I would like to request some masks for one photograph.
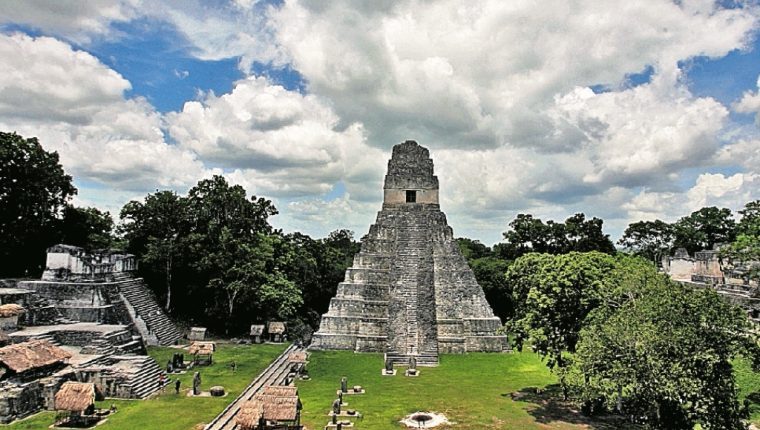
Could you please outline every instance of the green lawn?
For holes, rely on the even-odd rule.
[[[186,390],[192,387],[192,371],[179,376],[181,382],[181,395],[175,395],[173,384],[166,388],[165,392],[156,397],[144,401],[126,400],[108,400],[98,403],[98,407],[107,407],[114,403],[119,411],[109,418],[107,422],[96,428],[107,430],[159,429],[164,430],[190,430],[200,423],[207,423],[226,407],[267,365],[285,349],[286,345],[246,345],[218,344],[218,349],[214,356],[215,365],[199,368],[202,376],[201,390],[205,390],[214,385],[222,385],[229,394],[222,398],[192,398],[186,396]],[[27,419],[7,426],[0,426],[9,430],[28,429],[44,429],[53,423],[55,414],[51,412],[43,412]],[[157,347],[149,349],[149,353],[162,367],[177,349]],[[234,375],[231,370],[229,363],[234,359],[238,367]]]
[[[523,400],[513,400],[511,394],[532,387],[551,387],[557,380],[533,353],[442,355],[440,367],[420,368],[421,374],[418,378],[403,377],[403,367],[394,378],[381,376],[382,354],[355,354],[351,352],[313,352],[308,367],[312,380],[297,382],[304,407],[302,422],[312,430],[321,430],[328,420],[328,414],[342,375],[348,377],[350,385],[363,385],[367,391],[365,395],[343,397],[349,408],[363,413],[363,419],[356,421],[358,430],[402,429],[398,422],[403,416],[416,411],[431,411],[443,413],[457,425],[450,427],[459,430],[492,429],[577,429],[600,430],[624,428],[618,423],[601,421],[589,422],[556,402],[546,401],[547,396],[528,395]],[[98,429],[114,430],[125,429],[192,430],[209,421],[240,393],[242,389],[284,349],[285,345],[244,346],[220,343],[214,365],[201,369],[204,391],[213,385],[223,385],[229,393],[225,398],[189,398],[183,392],[191,387],[192,372],[180,376],[183,393],[177,397],[169,386],[163,394],[145,401],[107,401],[98,403],[101,408],[116,403],[119,411]],[[760,374],[754,374],[746,360],[736,360],[735,367],[741,397],[760,399]],[[44,412],[1,429],[45,429],[54,421],[54,412]],[[175,349],[171,348],[150,348],[149,353],[164,365]],[[760,422],[760,402],[753,407],[753,422]],[[234,376],[228,366],[233,359],[238,365]]]
[[[557,381],[535,354],[529,353],[496,354],[474,353],[463,355],[442,355],[439,368],[420,368],[421,375],[415,378],[405,377],[401,368],[394,377],[381,376],[383,358],[381,354],[356,354],[349,352],[313,352],[308,366],[312,380],[298,382],[300,396],[304,405],[302,420],[310,429],[321,429],[328,421],[327,415],[343,375],[348,377],[349,386],[360,385],[366,388],[367,394],[356,396],[343,396],[348,409],[355,409],[363,415],[363,419],[355,422],[360,430],[381,430],[402,428],[398,421],[407,414],[417,411],[431,411],[445,414],[458,430],[477,429],[561,429],[604,428],[555,420],[545,406],[525,401],[513,401],[511,393],[530,387],[543,387]]]
[[[760,425],[760,373],[756,373],[752,371],[751,364],[749,360],[741,358],[734,360],[733,364],[736,381],[739,391],[739,398],[741,402],[747,397],[752,402],[750,406],[751,420],[755,425]]]

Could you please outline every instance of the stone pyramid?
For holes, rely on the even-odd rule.
[[[496,331],[501,325],[499,318],[495,316],[465,259],[461,253],[439,205],[439,185],[428,150],[412,140],[394,146],[385,181],[383,206],[362,242],[361,247],[338,290],[312,339],[311,348],[317,350],[341,349],[362,352],[383,352],[393,361],[406,364],[413,355],[419,365],[437,365],[439,353],[462,353],[472,351],[502,351],[508,348],[506,336],[497,335]]]

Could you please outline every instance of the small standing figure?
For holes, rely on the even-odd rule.
[[[341,378],[341,387],[340,389],[342,393],[346,393],[348,392],[347,383],[347,376],[346,378],[345,376]]]
[[[166,372],[168,373],[172,373],[173,371],[173,364],[172,360],[168,360],[167,363],[166,368]]]
[[[199,395],[200,393],[200,389],[201,379],[200,372],[195,372],[193,379],[193,395]]]
[[[175,380],[175,394],[179,394],[180,390],[181,382],[179,378]]]
[[[230,365],[232,372],[235,373],[236,371],[236,362],[233,360]]]
[[[409,360],[409,366],[406,372],[405,373],[406,376],[417,376],[418,374],[416,367],[417,364],[415,356],[411,356]]]
[[[388,374],[393,374],[393,362],[390,358],[386,358],[385,363],[385,373]]]
[[[333,416],[337,416],[340,415],[341,407],[341,402],[339,399],[335,399],[332,405]]]
[[[338,395],[338,399],[340,404],[342,405],[343,403],[343,392],[339,392]]]

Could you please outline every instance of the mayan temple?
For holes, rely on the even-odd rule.
[[[461,353],[473,351],[501,351],[507,349],[507,338],[495,333],[501,325],[499,318],[495,316],[465,259],[461,253],[439,205],[439,185],[428,150],[411,140],[394,146],[385,179],[383,206],[346,275],[312,339],[311,349],[341,349],[362,352],[384,352],[394,362],[405,363],[413,356],[419,365],[437,365],[439,353]]]

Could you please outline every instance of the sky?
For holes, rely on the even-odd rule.
[[[157,190],[172,189],[183,195],[200,180],[219,173],[251,194],[272,199],[280,213],[270,220],[275,227],[321,237],[338,228],[352,229],[358,238],[365,234],[381,207],[383,178],[392,146],[410,138],[430,149],[440,183],[441,207],[456,235],[496,244],[518,212],[560,221],[577,212],[603,218],[605,231],[616,241],[631,221],[660,219],[671,222],[706,205],[737,209],[760,197],[760,7],[759,1],[517,1],[427,0],[283,1],[3,0],[0,9],[0,129],[38,138],[47,150],[56,151],[79,191],[73,203],[110,211],[117,218],[122,205]]]

